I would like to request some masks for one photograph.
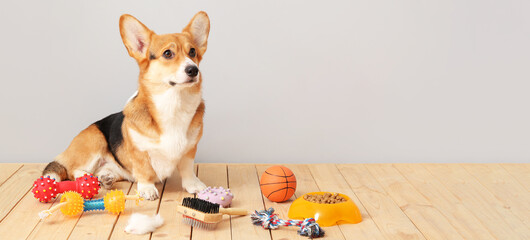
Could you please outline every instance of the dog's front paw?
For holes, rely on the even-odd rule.
[[[146,184],[138,183],[137,185],[137,189],[140,196],[141,197],[147,200],[155,200],[159,198],[159,194],[157,189],[154,184]]]
[[[206,188],[206,185],[200,181],[197,177],[194,176],[190,178],[183,178],[182,181],[182,186],[187,192],[192,193],[197,193]]]
[[[105,189],[110,190],[114,182],[116,181],[114,176],[111,174],[106,174],[98,176],[100,182]]]

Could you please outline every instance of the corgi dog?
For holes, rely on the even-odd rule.
[[[176,168],[182,177],[182,188],[191,193],[197,193],[207,187],[195,175],[193,166],[198,143],[203,134],[203,118],[205,107],[202,97],[202,76],[198,66],[206,51],[211,21],[205,12],[198,12],[180,33],[158,35],[132,16],[127,14],[120,17],[119,26],[123,42],[130,56],[136,60],[140,69],[137,92],[130,98],[121,112],[112,114],[90,125],[76,136],[65,151],[60,154],[44,168],[43,176],[49,176],[57,181],[76,178],[88,173],[96,174],[104,188],[110,188],[115,181],[126,180],[137,182],[137,190],[143,199],[154,200],[159,198],[159,193],[154,184],[170,177]]]

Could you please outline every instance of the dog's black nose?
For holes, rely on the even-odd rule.
[[[198,75],[198,71],[199,71],[197,67],[195,66],[187,66],[185,69],[186,74],[191,77],[194,77]]]

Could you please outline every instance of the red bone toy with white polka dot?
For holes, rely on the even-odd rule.
[[[48,176],[46,177],[41,177],[34,182],[34,187],[32,191],[34,193],[34,197],[38,199],[41,202],[49,202],[60,194],[67,191],[74,191],[80,194],[84,199],[90,199],[97,195],[100,188],[98,178],[90,174],[86,174],[83,176],[79,177],[74,181],[69,181],[57,182],[53,179]]]

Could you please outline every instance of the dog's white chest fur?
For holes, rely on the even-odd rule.
[[[196,141],[197,134],[188,134],[190,124],[201,101],[201,94],[189,94],[181,92],[175,89],[170,89],[162,94],[153,96],[153,101],[156,108],[162,133],[158,139],[148,138],[133,130],[130,131],[131,136],[137,148],[142,151],[147,151],[149,155],[151,164],[159,179],[162,180],[170,176],[173,172],[179,161],[193,146]]]

